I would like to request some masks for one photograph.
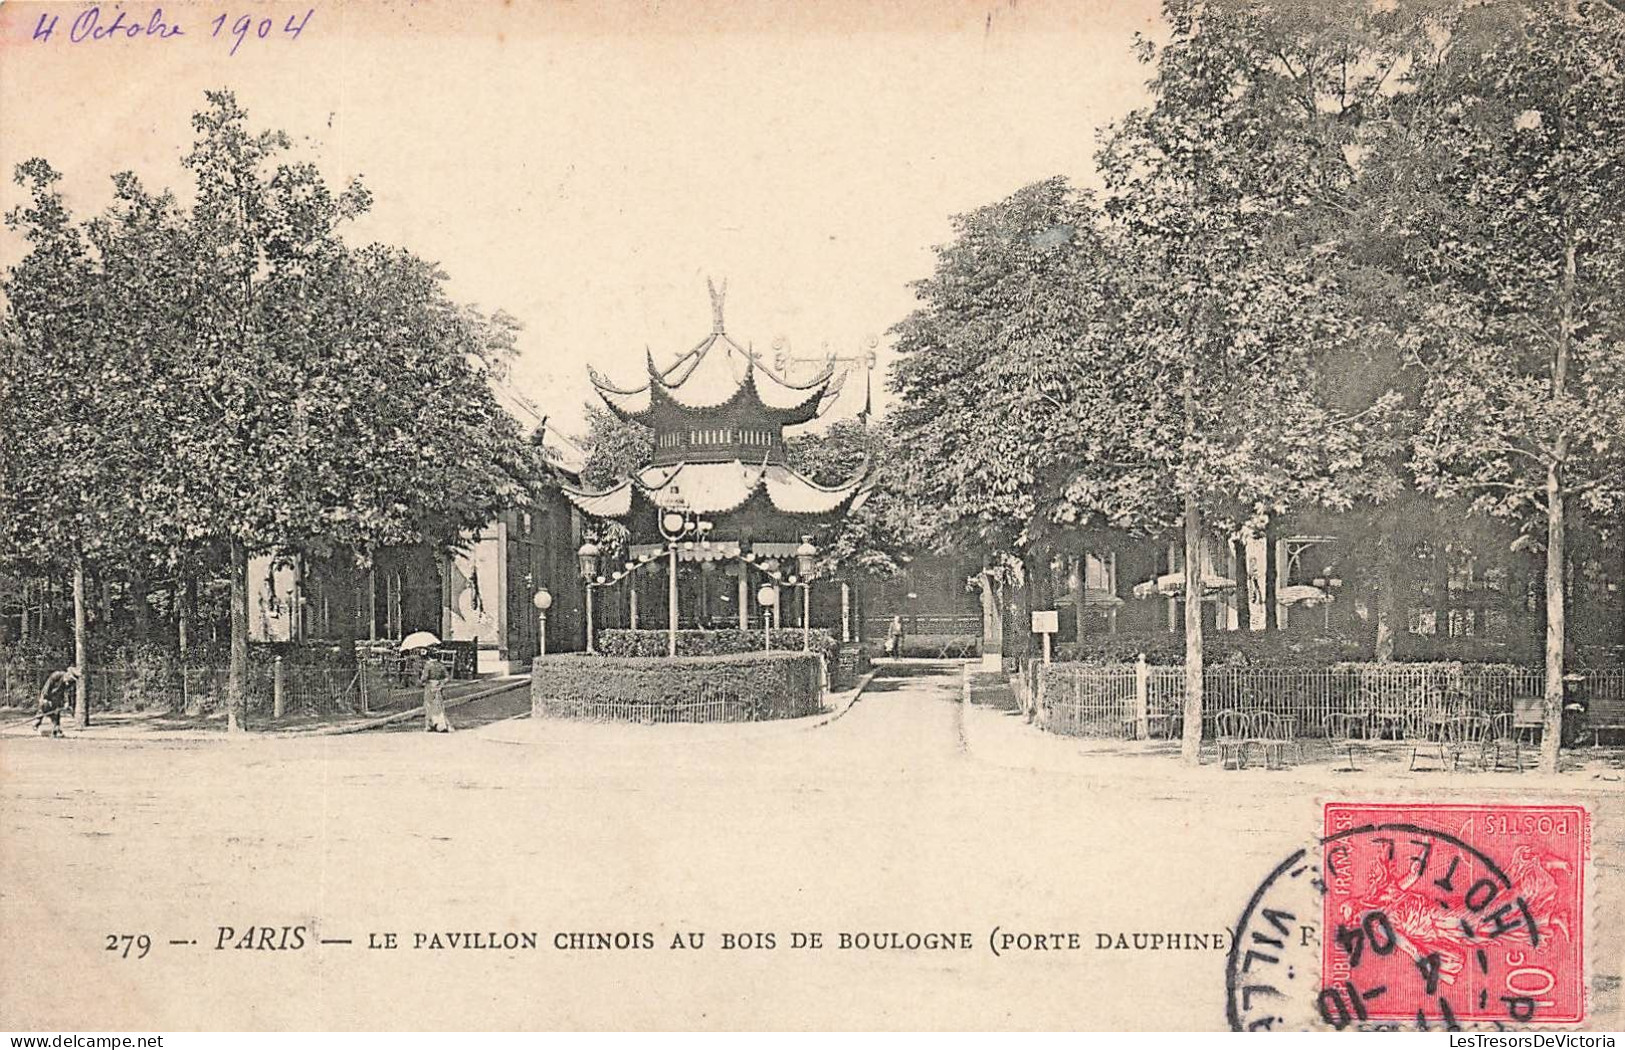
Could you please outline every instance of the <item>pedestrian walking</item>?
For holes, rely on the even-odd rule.
[[[38,704],[38,715],[34,722],[34,729],[44,735],[56,738],[62,737],[61,724],[62,713],[76,697],[79,670],[76,665],[70,665],[63,669],[52,673],[41,688]],[[47,717],[51,723],[50,731],[45,731],[42,727]]]
[[[445,663],[432,652],[426,652],[419,676],[420,683],[423,687],[423,702],[426,731],[449,733],[454,730],[446,714],[444,684],[451,674]]]
[[[894,616],[889,623],[886,648],[889,655],[894,658],[901,657],[903,634],[903,626],[900,616]]]

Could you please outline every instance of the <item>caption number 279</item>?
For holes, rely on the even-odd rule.
[[[120,953],[121,958],[130,959],[133,950],[137,959],[145,958],[151,949],[150,935],[144,934],[107,934],[106,951]]]

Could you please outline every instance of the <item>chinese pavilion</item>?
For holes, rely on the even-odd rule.
[[[663,369],[647,354],[645,383],[631,388],[617,386],[589,367],[590,378],[608,407],[620,418],[650,427],[655,445],[650,462],[610,488],[595,492],[566,485],[563,492],[588,518],[619,522],[628,532],[627,556],[598,570],[601,587],[626,578],[628,625],[639,627],[639,607],[659,609],[655,588],[672,583],[655,577],[679,562],[697,564],[698,572],[679,572],[684,600],[677,604],[679,627],[760,624],[760,605],[752,618],[753,585],[793,581],[797,554],[806,536],[860,504],[867,494],[865,463],[852,478],[831,488],[816,484],[787,465],[784,430],[817,420],[835,399],[842,379],[830,363],[813,380],[798,384],[768,368],[753,351],[737,344],[725,332],[722,291],[710,286],[713,328],[703,341]],[[672,627],[670,612],[658,622],[641,625]],[[772,604],[773,619],[779,621],[777,601]]]

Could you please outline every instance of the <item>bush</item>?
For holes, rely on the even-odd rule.
[[[761,630],[742,630],[735,627],[709,630],[678,630],[678,657],[757,654],[765,651]],[[596,635],[597,649],[606,657],[668,657],[669,635],[665,630],[638,629],[606,629]],[[833,673],[839,662],[840,643],[829,630],[815,628],[810,631],[811,651],[824,657],[825,665]],[[799,628],[782,628],[772,631],[771,643],[773,652],[801,652],[804,632]]]
[[[1497,639],[1476,637],[1422,636],[1402,632],[1395,639],[1395,660],[1409,663],[1436,662],[1536,664],[1543,662],[1543,641],[1538,639]]]
[[[821,670],[816,656],[797,652],[647,658],[568,654],[541,656],[531,663],[532,710],[534,715],[648,722],[746,721],[799,717],[816,713],[822,708]]]
[[[1270,667],[1318,667],[1370,659],[1369,647],[1345,640],[1249,632],[1209,631],[1204,633],[1204,659],[1207,664]],[[1063,643],[1057,647],[1053,658],[1060,661],[1102,665],[1132,664],[1142,652],[1152,665],[1182,665],[1185,657],[1183,632],[1151,632],[1147,633],[1091,636],[1074,643]]]

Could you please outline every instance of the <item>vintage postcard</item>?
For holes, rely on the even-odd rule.
[[[1543,1032],[1603,1047],[1625,1021],[1625,16],[1617,0],[885,0],[4,2],[0,10],[0,1026],[17,1037],[234,1031],[970,1030]]]

